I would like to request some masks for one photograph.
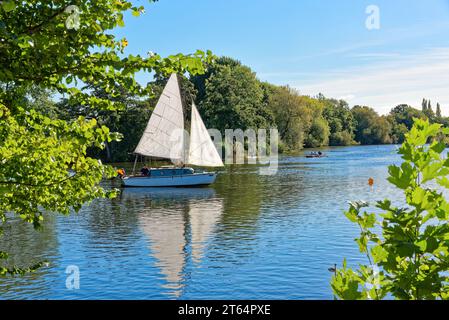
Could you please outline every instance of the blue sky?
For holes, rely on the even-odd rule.
[[[290,85],[304,94],[313,95],[322,92],[327,96],[347,99],[351,105],[357,104],[370,105],[381,113],[386,113],[397,104],[404,102],[419,107],[423,97],[441,102],[444,114],[449,114],[449,0],[371,0],[226,0],[163,0],[151,5],[145,0],[136,0],[135,3],[145,5],[146,13],[138,18],[128,16],[125,20],[126,26],[115,33],[120,37],[126,37],[129,42],[127,53],[145,55],[149,50],[164,55],[193,52],[197,49],[211,50],[218,55],[226,55],[239,59],[255,71],[259,79],[281,85]],[[376,5],[380,11],[380,29],[368,30],[365,25],[368,15],[365,9],[370,5]]]

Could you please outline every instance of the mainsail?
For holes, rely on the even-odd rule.
[[[191,127],[190,138],[190,143],[188,160],[188,164],[200,166],[213,167],[220,167],[224,166],[221,158],[206,128],[196,107],[194,103],[192,105]]]
[[[142,137],[134,153],[146,156],[170,159],[173,161],[184,161],[184,140],[183,136],[184,130],[184,120],[180,90],[176,74],[172,74],[153,112]]]

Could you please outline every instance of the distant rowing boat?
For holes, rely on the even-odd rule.
[[[320,152],[317,153],[313,152],[311,153],[306,155],[305,157],[308,158],[324,158],[328,157],[328,156]]]

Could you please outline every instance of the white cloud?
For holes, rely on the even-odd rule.
[[[355,95],[351,94],[347,95],[338,97],[339,100],[344,100],[348,102],[349,102],[355,98]]]
[[[325,75],[319,80],[313,80],[306,82],[298,82],[291,84],[303,94],[314,95],[321,93],[330,97],[349,97],[351,105],[361,104],[371,106],[381,113],[386,114],[396,105],[404,103],[419,107],[424,97],[433,100],[435,105],[437,101],[442,105],[443,113],[449,116],[449,48],[433,48],[419,54],[398,57],[394,55],[391,60],[372,64],[368,67],[354,67],[343,70],[333,70]]]
[[[348,57],[352,58],[367,59],[371,59],[369,60],[376,59],[384,59],[389,58],[387,59],[395,58],[399,58],[402,56],[398,53],[355,53],[357,54],[352,54],[348,55]]]

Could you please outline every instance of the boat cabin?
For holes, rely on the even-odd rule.
[[[149,175],[147,176],[154,177],[172,176],[193,175],[194,173],[194,169],[190,168],[160,168],[162,169],[155,168],[151,168],[149,171]]]

